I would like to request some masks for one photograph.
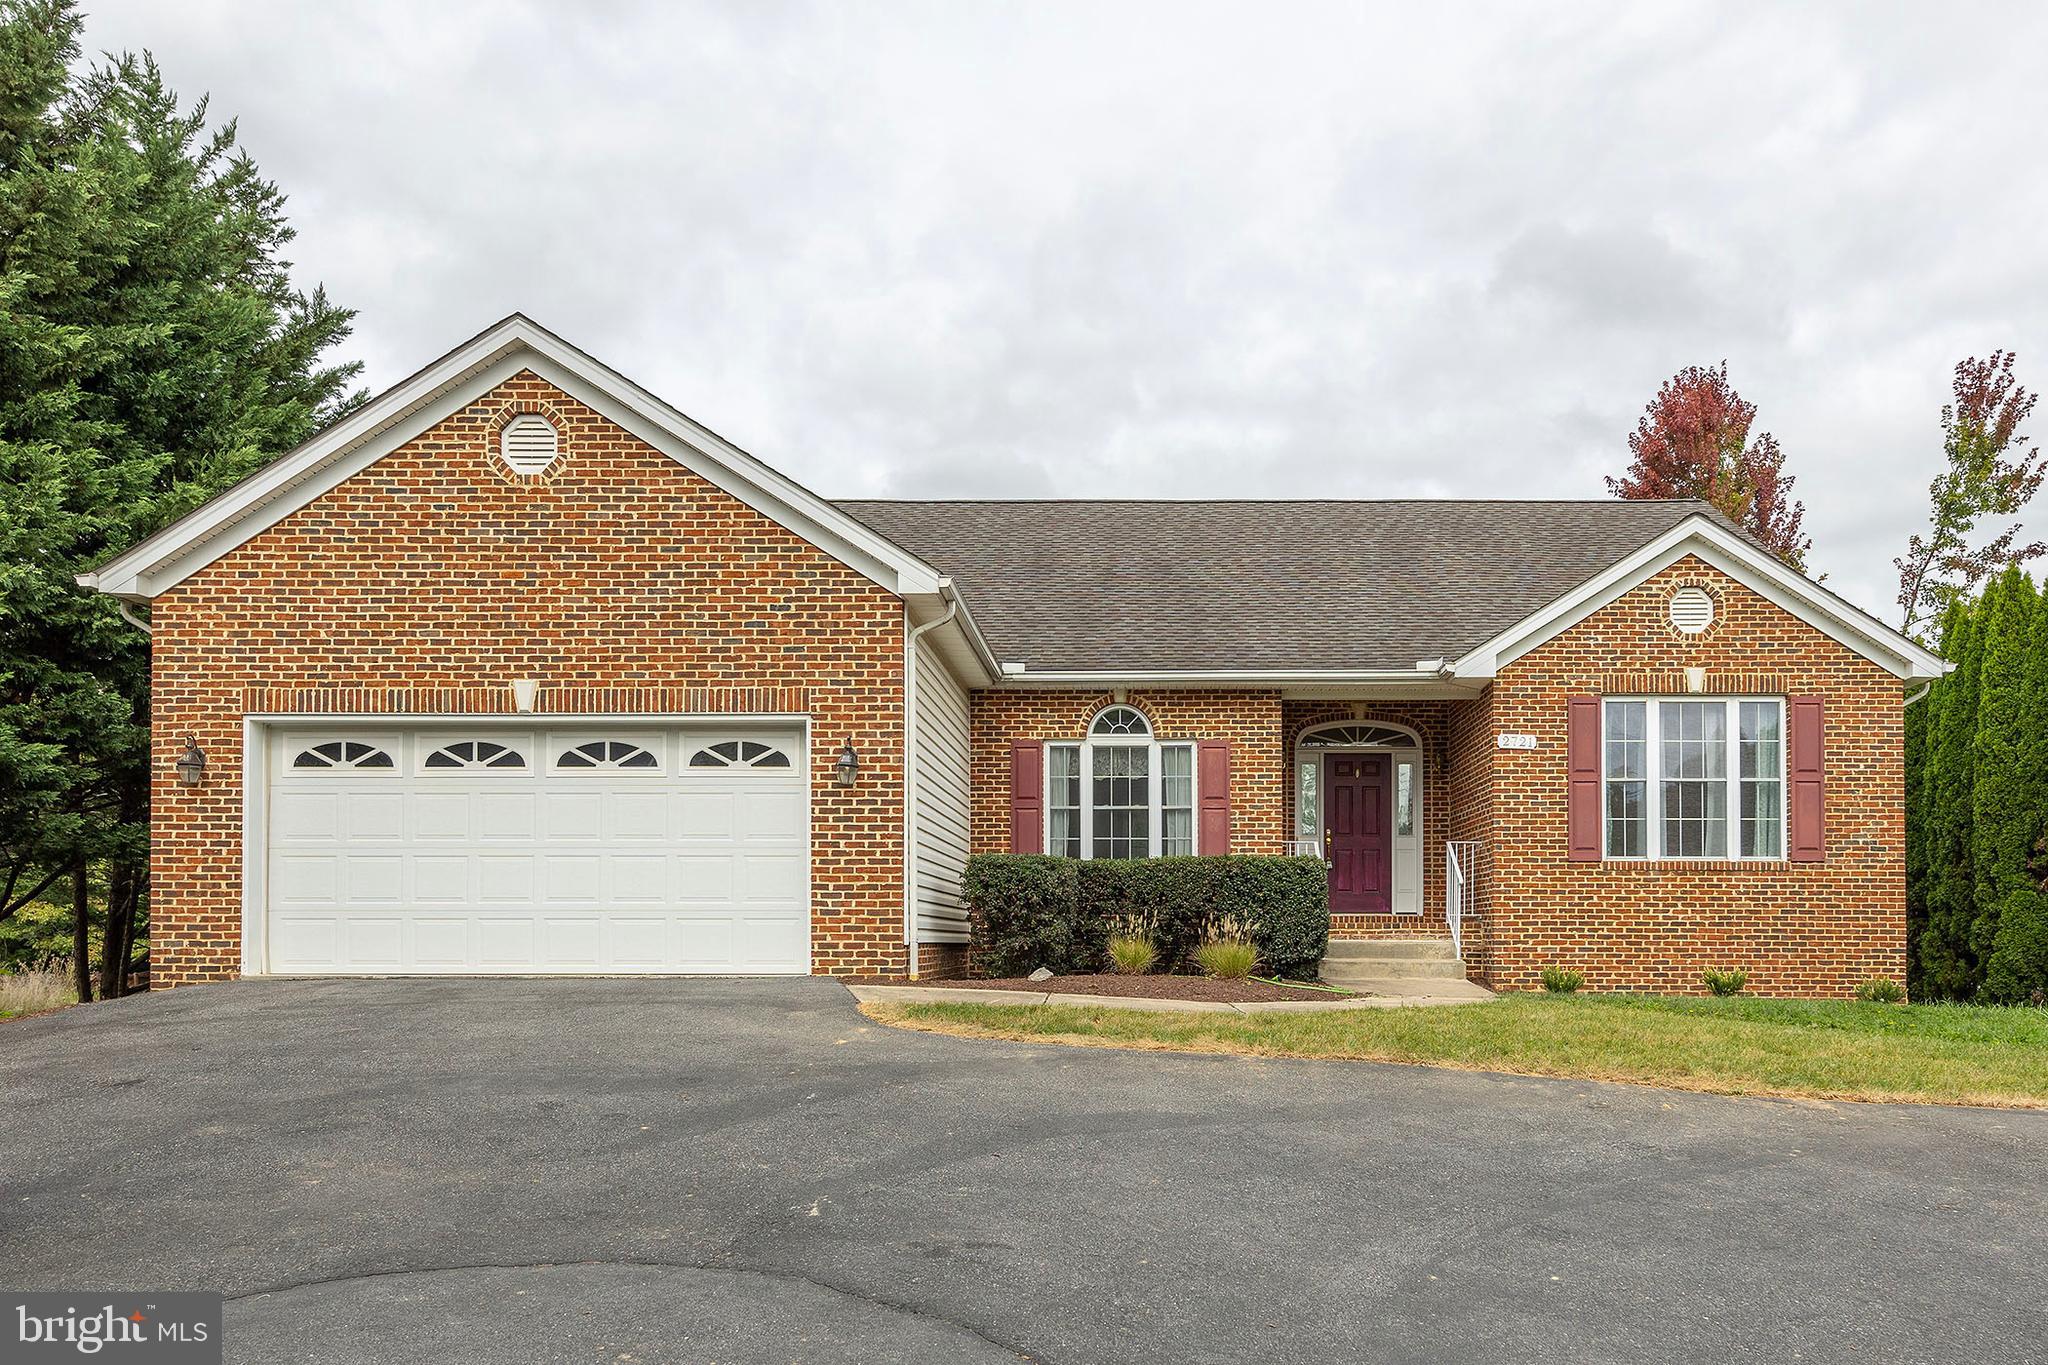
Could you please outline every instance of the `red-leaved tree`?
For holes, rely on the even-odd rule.
[[[1903,630],[1924,636],[1953,600],[1973,594],[1989,578],[2009,564],[2023,564],[2048,552],[2042,542],[2016,543],[2021,528],[2015,522],[1980,544],[1973,543],[1978,523],[1985,518],[2015,518],[2035,496],[2046,474],[2041,454],[2019,430],[2032,412],[2038,397],[2017,381],[2012,353],[1999,350],[1986,359],[1968,358],[1956,366],[1952,383],[1954,402],[1941,411],[1947,467],[1930,485],[1931,515],[1928,535],[1913,534],[1906,555],[1898,559]]]
[[[1628,440],[1633,459],[1624,476],[1606,478],[1609,493],[1624,499],[1698,498],[1710,503],[1788,565],[1801,570],[1812,541],[1802,535],[1804,505],[1790,497],[1795,480],[1783,472],[1784,456],[1772,434],[1762,432],[1752,442],[1749,435],[1757,410],[1730,386],[1725,359],[1718,368],[1689,366],[1664,383]]]

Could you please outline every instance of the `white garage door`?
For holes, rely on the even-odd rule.
[[[695,973],[800,974],[808,971],[808,807],[802,735],[797,729],[721,728],[522,730],[483,725],[412,730],[282,731],[271,737],[267,810],[267,970],[287,974]]]

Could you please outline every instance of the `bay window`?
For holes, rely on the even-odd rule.
[[[1606,700],[1602,728],[1604,851],[1612,859],[1778,859],[1784,855],[1783,702],[1778,699],[1643,698]]]
[[[1113,705],[1098,713],[1081,742],[1049,744],[1046,748],[1046,786],[1047,852],[1077,858],[1138,858],[1195,854],[1195,745],[1158,742],[1144,713],[1125,705]]]

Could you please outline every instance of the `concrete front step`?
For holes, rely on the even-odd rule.
[[[1355,959],[1431,958],[1451,960],[1455,957],[1449,937],[1417,938],[1329,939],[1324,961]]]
[[[1465,964],[1456,959],[1412,958],[1324,958],[1319,971],[1323,980],[1333,985],[1350,986],[1364,980],[1392,978],[1463,980],[1467,975]]]

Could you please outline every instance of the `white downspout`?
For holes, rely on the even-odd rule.
[[[135,614],[126,601],[116,598],[115,602],[116,610],[123,620],[141,631],[146,635],[154,635],[151,623]]]
[[[917,646],[923,635],[956,619],[960,601],[948,582],[941,582],[941,592],[948,600],[947,612],[926,624],[906,629],[904,680],[904,921],[908,976],[915,979],[921,967],[917,927],[917,853],[916,830],[917,772]]]

